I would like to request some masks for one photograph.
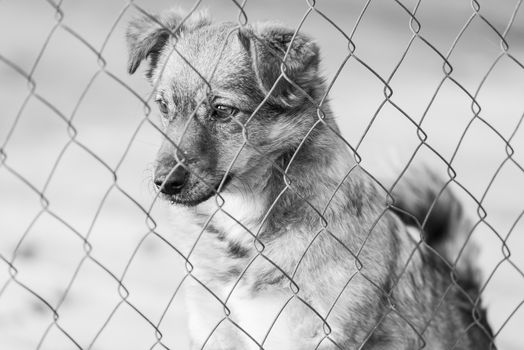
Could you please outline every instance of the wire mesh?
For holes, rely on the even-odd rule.
[[[524,169],[522,165],[524,103],[524,49],[521,0],[501,5],[476,0],[443,5],[428,1],[362,1],[349,4],[308,1],[262,4],[253,1],[213,3],[200,0],[190,3],[180,27],[193,13],[209,5],[219,21],[223,18],[235,23],[227,36],[236,35],[263,13],[270,18],[295,16],[293,42],[301,32],[318,37],[325,66],[329,67],[326,92],[318,99],[311,96],[294,80],[285,64],[291,50],[282,53],[278,81],[286,81],[316,106],[318,119],[310,126],[287,165],[273,164],[273,170],[282,176],[285,186],[278,190],[261,221],[265,223],[280,197],[291,191],[318,215],[321,228],[310,234],[296,265],[289,269],[270,258],[267,245],[260,237],[263,224],[251,226],[225,209],[226,200],[222,195],[227,176],[213,189],[216,208],[196,225],[184,221],[168,222],[159,192],[145,191],[153,169],[139,179],[135,175],[153,161],[158,139],[169,138],[153,111],[154,91],[123,72],[127,55],[123,47],[123,34],[130,16],[142,15],[152,19],[166,4],[141,4],[137,1],[79,4],[67,1],[35,1],[29,2],[0,2],[5,26],[0,54],[1,88],[7,110],[2,119],[0,170],[2,229],[0,291],[0,342],[2,348],[22,349],[189,348],[187,317],[182,297],[194,285],[220,306],[219,316],[207,331],[199,348],[205,348],[224,324],[243,336],[253,348],[263,348],[291,305],[299,304],[317,321],[315,348],[344,348],[333,335],[331,312],[355,279],[364,279],[385,298],[387,310],[365,334],[359,348],[364,346],[391,313],[403,320],[416,335],[418,349],[426,345],[426,329],[413,322],[391,301],[396,283],[386,290],[367,273],[360,261],[363,248],[382,218],[395,208],[393,191],[410,166],[420,158],[433,161],[447,176],[442,190],[452,186],[475,213],[470,237],[476,236],[481,241],[484,278],[481,289],[493,331],[492,346],[520,349],[519,328],[523,325],[524,277],[521,258]],[[355,163],[340,180],[324,207],[318,207],[301,194],[288,174],[297,153],[319,125],[325,127],[351,151]],[[254,251],[222,296],[194,272],[194,253],[205,234],[213,229],[213,217],[224,215],[241,228]],[[383,208],[373,220],[360,249],[355,252],[329,230],[328,210],[341,185],[358,170],[383,190]],[[321,239],[334,240],[355,262],[355,270],[345,278],[330,308],[321,310],[299,292],[304,287],[295,281],[309,250]],[[235,318],[234,297],[247,273],[261,262],[273,267],[290,288],[272,314],[270,325],[256,336]],[[388,148],[405,140],[408,149],[399,156],[401,166],[390,185],[378,180],[385,165],[369,161],[373,153],[389,158]],[[226,170],[228,174],[246,146],[255,149],[246,131],[278,85],[275,81],[246,122],[234,121],[241,130],[243,141]],[[328,98],[333,100],[341,131],[326,122],[324,108]],[[185,246],[171,232],[189,228],[198,233]],[[178,56],[210,87],[209,81],[175,47],[171,55]],[[182,133],[207,99],[206,95],[193,109]],[[418,242],[401,270],[402,275],[423,242]],[[177,166],[193,170],[180,158]],[[481,325],[476,314],[471,326]],[[479,306],[480,297],[468,301]],[[17,17],[29,23],[17,24]]]

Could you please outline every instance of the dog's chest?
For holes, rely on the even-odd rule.
[[[318,319],[288,288],[273,287],[254,295],[250,289],[240,287],[231,294],[228,304],[231,310],[231,317],[243,331],[247,332],[252,338],[245,336],[240,332],[244,345],[243,349],[257,349],[261,346],[265,349],[294,349],[313,348],[320,336],[318,331],[321,327]]]
[[[296,242],[297,235],[290,232],[282,232],[284,237],[271,242],[257,242],[265,228],[259,218],[264,216],[264,206],[254,201],[247,201],[243,198],[235,202],[230,199],[229,205],[223,207],[224,211],[218,211],[208,225],[218,232],[209,232],[210,236],[214,235],[222,235],[228,249],[215,252],[225,257],[241,272],[236,276],[230,276],[231,280],[223,284],[223,295],[229,295],[228,304],[231,309],[232,317],[254,340],[244,337],[245,349],[259,349],[257,343],[267,349],[300,349],[311,346],[317,340],[320,327],[319,319],[288,287],[289,283],[280,270],[275,268],[275,264],[290,274],[294,259],[294,249],[304,251],[303,242]],[[238,249],[229,249],[238,244]]]

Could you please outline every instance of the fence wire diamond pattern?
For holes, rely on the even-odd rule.
[[[331,342],[328,318],[302,298],[293,276],[281,270],[290,282],[289,300],[276,315],[262,343],[255,339],[231,318],[228,299],[253,261],[261,259],[280,268],[266,256],[257,232],[250,232],[257,252],[247,265],[225,299],[218,296],[193,274],[192,253],[205,230],[205,223],[191,249],[183,249],[171,234],[165,208],[150,184],[151,171],[142,171],[151,164],[162,129],[151,107],[154,97],[140,79],[125,74],[124,30],[131,16],[153,14],[172,4],[133,1],[87,2],[33,0],[0,2],[2,37],[0,44],[0,89],[4,106],[0,123],[0,207],[2,212],[0,254],[0,347],[4,349],[92,349],[121,348],[176,349],[188,347],[185,307],[180,297],[189,281],[195,282],[215,297],[225,312],[209,335],[224,322],[230,322],[261,348],[288,302],[299,300],[318,316],[323,325],[321,342]],[[298,1],[283,3],[232,0],[218,3],[201,1],[184,2],[189,14],[207,6],[216,17],[238,23],[235,32],[261,18],[280,19],[319,40],[326,69],[328,91],[319,104],[317,124],[324,123],[321,106],[330,95],[342,132],[333,131],[351,148],[357,165],[385,190],[386,210],[391,207],[391,187],[376,180],[384,166],[369,160],[374,155],[389,157],[388,148],[401,145],[399,179],[417,158],[431,159],[447,176],[447,185],[455,187],[474,214],[474,236],[482,243],[483,294],[494,333],[493,344],[506,349],[519,349],[523,343],[518,330],[524,323],[523,223],[524,207],[524,134],[521,126],[524,116],[524,15],[520,1],[507,2],[459,1],[452,4],[429,1],[360,1],[344,2]],[[309,243],[303,256],[318,236],[328,231],[320,230]],[[291,181],[282,191],[294,191]],[[217,212],[223,211],[219,192]],[[290,80],[283,69],[280,79]],[[423,330],[413,330],[424,340]],[[285,179],[288,169],[280,169]]]

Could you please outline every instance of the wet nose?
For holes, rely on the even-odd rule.
[[[169,195],[173,195],[179,193],[185,184],[187,177],[188,172],[181,166],[177,166],[175,169],[169,168],[157,170],[154,180],[155,185],[159,188],[162,193]]]

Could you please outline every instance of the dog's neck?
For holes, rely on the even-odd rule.
[[[347,176],[355,166],[355,161],[344,141],[324,125],[321,130],[307,141],[301,145],[301,147],[281,156],[277,163],[284,169],[285,173],[273,168],[271,176],[266,186],[273,189],[273,196],[268,201],[275,200],[281,191],[285,191],[281,196],[293,206],[293,201],[306,201],[321,211],[328,203],[330,198],[343,182],[347,185],[352,185],[354,178]]]
[[[328,204],[329,199],[340,186],[341,182],[349,185],[354,180],[353,176],[346,177],[355,166],[355,161],[351,154],[347,145],[327,127],[323,127],[322,129],[299,147],[285,152],[279,155],[272,161],[267,160],[265,164],[259,164],[259,168],[252,172],[247,179],[243,179],[243,185],[231,187],[224,194],[224,198],[239,197],[235,201],[245,200],[247,204],[257,202],[257,208],[266,210],[257,211],[258,219],[263,220],[266,211],[278,204],[281,210],[284,205],[294,206],[294,201],[307,201],[316,206],[323,207]]]

